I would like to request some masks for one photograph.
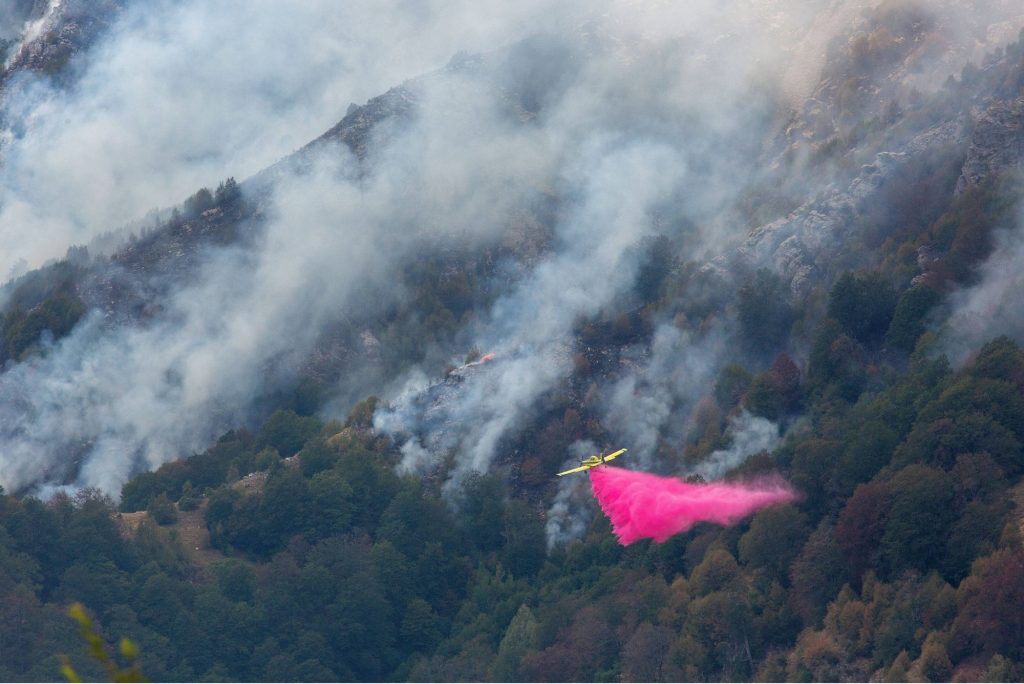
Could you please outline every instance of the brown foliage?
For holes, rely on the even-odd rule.
[[[849,578],[855,585],[859,585],[860,578],[867,569],[874,566],[880,540],[884,531],[891,495],[886,484],[878,481],[858,486],[839,516],[835,531],[835,539],[846,559],[849,570]]]
[[[970,576],[963,580],[957,593],[958,614],[954,622],[949,647],[954,657],[959,658],[972,653],[1001,654],[1013,660],[1024,659],[1024,603],[1024,549],[1000,549],[991,555],[976,561]]]

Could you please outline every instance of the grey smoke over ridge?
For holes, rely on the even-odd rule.
[[[0,237],[8,247],[0,257],[0,276],[23,258],[31,267],[63,254],[70,244],[81,243],[145,214],[151,208],[175,205],[203,185],[212,187],[228,176],[247,177],[307,143],[335,123],[352,101],[361,102],[409,78],[442,67],[457,49],[487,50],[522,36],[524,25],[542,27],[562,13],[529,1],[500,9],[469,1],[408,3],[403,1],[336,3],[233,0],[219,3],[163,1],[132,4],[88,54],[79,56],[79,75],[68,88],[55,86],[44,76],[18,74],[0,105],[8,126],[0,154]]]
[[[249,397],[256,395],[268,364],[285,372],[307,348],[316,331],[318,307],[296,307],[305,288],[326,288],[341,299],[349,284],[342,273],[334,283],[323,280],[329,250],[309,248],[311,243],[289,239],[290,229],[300,221],[307,225],[306,239],[321,240],[332,226],[321,212],[342,212],[349,202],[361,208],[358,191],[332,181],[331,201],[307,196],[311,185],[278,189],[278,216],[268,229],[263,251],[229,250],[212,255],[197,283],[178,290],[166,304],[166,313],[147,326],[109,329],[94,315],[42,357],[15,366],[0,377],[5,399],[0,408],[1,483],[13,490],[41,480],[60,481],[72,474],[78,486],[94,486],[115,494],[130,472],[140,464],[151,468],[205,446],[216,433],[244,420]],[[347,254],[371,258],[363,250],[373,248],[355,232],[347,236]],[[79,472],[64,458],[78,450]]]
[[[606,398],[602,423],[616,438],[616,445],[627,446],[629,466],[646,471],[656,466],[656,453],[660,442],[667,439],[677,451],[689,432],[700,401],[713,385],[722,358],[726,358],[729,337],[726,326],[721,324],[703,337],[697,338],[672,324],[663,324],[657,328],[651,342],[649,355],[635,369],[603,391]],[[778,425],[744,411],[729,420],[725,435],[731,440],[729,449],[717,450],[686,472],[701,475],[707,480],[717,479],[744,461],[747,456],[762,450],[772,450],[778,443]],[[548,537],[550,545],[581,537],[593,512],[591,498],[579,493],[574,483],[560,481],[558,493],[548,512]]]
[[[631,445],[631,456],[645,468],[651,468],[659,439],[666,438],[679,443],[690,433],[700,399],[709,395],[731,339],[724,324],[697,338],[669,323],[656,329],[645,365],[616,383],[608,391],[604,423]],[[710,480],[717,479],[743,462],[745,458],[762,451],[772,451],[779,441],[778,425],[768,420],[743,411],[729,418],[725,433],[730,447],[714,452],[688,471]]]
[[[827,39],[876,2],[821,0],[782,8],[766,2],[649,2],[553,3],[536,0],[503,6],[480,2],[290,2],[162,2],[132,5],[100,43],[82,59],[81,75],[67,92],[51,86],[44,77],[24,78],[1,106],[20,129],[1,154],[6,158],[0,177],[0,236],[16,247],[0,257],[0,275],[23,257],[32,266],[144,214],[150,207],[174,205],[202,185],[213,185],[229,175],[245,177],[308,141],[335,121],[350,101],[362,101],[414,75],[440,67],[456,50],[481,51],[551,27],[603,34],[612,26],[625,60],[636,41],[686,41],[683,68],[730,60],[755,64],[766,73],[784,72],[793,98],[801,96],[815,77]],[[942,13],[957,27],[985,27],[984,15],[996,20],[1012,15],[1010,2],[942,3]],[[744,78],[719,78],[709,93],[749,85]],[[977,56],[984,34],[964,36],[964,56]],[[653,81],[638,79],[635,89]]]
[[[0,376],[0,483],[13,491],[40,482],[58,483],[70,479],[75,486],[96,486],[114,495],[135,468],[152,467],[203,448],[224,431],[247,421],[251,399],[287,380],[305,358],[325,322],[351,308],[383,307],[402,293],[392,277],[403,261],[425,246],[451,235],[464,243],[491,239],[499,233],[511,204],[526,201],[543,170],[530,130],[510,124],[494,97],[477,95],[456,76],[433,88],[430,78],[420,85],[420,113],[403,126],[389,128],[364,167],[343,148],[327,147],[311,171],[279,178],[271,198],[249,198],[262,204],[267,224],[254,237],[254,246],[211,250],[195,279],[173,291],[156,318],[139,327],[112,327],[94,315],[40,357],[15,365]],[[502,157],[501,172],[472,184],[473,198],[467,197],[467,179],[494,164],[493,154]]]
[[[570,186],[587,198],[557,228],[562,249],[536,267],[513,292],[497,301],[491,313],[492,328],[482,335],[481,347],[496,353],[496,359],[469,382],[457,403],[452,407],[455,441],[449,445],[465,454],[456,467],[455,478],[468,472],[487,470],[499,439],[519,421],[537,398],[571,369],[570,335],[577,316],[592,315],[632,282],[635,264],[622,263],[626,249],[653,228],[648,213],[654,203],[662,199],[677,181],[681,162],[669,149],[641,143],[619,147],[618,141],[599,141],[569,168]],[[404,424],[403,420],[386,412],[375,421],[379,430]],[[410,453],[422,458],[423,451],[413,448]],[[403,467],[414,469],[414,463],[406,462]],[[623,185],[628,177],[635,185]]]
[[[0,376],[0,484],[13,489],[70,478],[76,486],[99,486],[112,493],[137,467],[153,467],[208,445],[220,432],[248,421],[252,399],[284,383],[308,354],[322,325],[357,307],[369,310],[407,296],[395,281],[402,264],[443,239],[481,246],[501,239],[516,211],[557,204],[546,251],[509,266],[502,296],[465,331],[464,338],[498,357],[460,385],[426,418],[404,408],[400,397],[376,417],[381,431],[434,433],[404,445],[405,467],[415,472],[455,449],[455,477],[490,466],[504,437],[526,421],[538,399],[564,381],[572,370],[573,329],[578,320],[629,305],[642,239],[668,233],[692,260],[713,256],[746,231],[729,209],[756,177],[765,131],[785,113],[778,91],[798,52],[793,40],[821,8],[848,5],[824,0],[786,9],[757,1],[551,3],[538,0],[507,7],[483,2],[205,3],[191,1],[147,3],[128,12],[82,60],[74,83],[62,91],[43,79],[23,75],[1,105],[6,120],[18,122],[0,165],[0,274],[22,258],[35,265],[69,247],[231,175],[242,179],[317,136],[340,118],[349,102],[364,100],[408,79],[417,101],[415,114],[370,136],[368,159],[357,161],[340,149],[328,149],[307,175],[281,177],[270,198],[253,197],[267,218],[252,247],[210,251],[197,277],[174,288],[157,316],[136,328],[115,328],[94,316],[42,355],[11,367]],[[700,387],[713,377],[715,360],[728,339],[728,321],[699,335],[666,325],[655,334],[653,360],[614,385],[607,416],[614,437],[636,440],[638,459],[652,452],[660,431],[683,429]],[[435,73],[459,49],[485,57],[453,60],[451,68]],[[434,386],[420,374],[409,396]],[[526,48],[512,43],[537,33]]]
[[[717,330],[696,340],[690,333],[671,324],[662,324],[655,332],[650,348],[650,356],[640,368],[615,383],[606,393],[608,398],[604,421],[610,428],[631,446],[631,455],[644,467],[650,467],[659,439],[669,430],[677,435],[685,434],[685,429],[698,400],[708,393],[717,371],[716,361],[723,356],[728,338],[724,331]]]
[[[747,15],[723,15],[718,4],[694,3],[686,7],[657,5],[666,11],[658,23],[649,14],[623,28],[611,21],[583,27],[583,45],[591,39],[600,49],[577,49],[586,59],[565,88],[551,95],[537,122],[561,165],[554,194],[563,205],[556,223],[553,250],[505,295],[500,298],[472,337],[476,347],[496,354],[496,360],[454,388],[428,383],[421,372],[377,414],[376,429],[403,436],[404,469],[413,471],[435,467],[449,451],[456,455],[453,479],[488,468],[502,439],[525,421],[539,398],[569,376],[574,351],[573,326],[579,319],[595,316],[628,294],[635,280],[640,240],[664,232],[675,234],[695,258],[715,252],[742,228],[723,218],[731,202],[757,173],[749,161],[759,152],[758,133],[778,106],[767,94],[778,75],[764,70],[785,60],[779,44]],[[627,434],[638,439],[637,456],[644,462],[654,445],[643,446],[635,422],[611,418],[608,425],[617,436]],[[696,345],[687,379],[696,385],[707,379],[709,350]],[[657,338],[678,354],[685,347],[668,328]],[[624,387],[618,392],[633,416],[640,410],[635,393]],[[745,39],[749,54],[734,48]],[[660,217],[687,218],[677,225]]]

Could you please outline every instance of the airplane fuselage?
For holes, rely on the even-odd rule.
[[[558,476],[566,475],[578,472],[583,472],[590,469],[604,464],[620,455],[626,451],[626,449],[621,449],[607,455],[602,454],[591,456],[581,461],[578,467],[559,473]]]

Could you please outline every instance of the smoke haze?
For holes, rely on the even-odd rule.
[[[6,121],[8,143],[0,147],[0,237],[9,247],[0,257],[0,274],[7,274],[22,258],[30,268],[142,215],[152,208],[175,205],[204,185],[211,187],[228,176],[247,177],[312,140],[338,120],[351,102],[362,102],[414,76],[442,67],[457,49],[488,50],[521,36],[525,24],[541,28],[560,13],[540,12],[538,2],[517,3],[503,12],[472,2],[447,3],[367,2],[331,4],[310,0],[291,3],[233,1],[217,3],[164,1],[130,4],[107,34],[80,60],[81,75],[66,89],[41,76],[19,73],[0,102],[0,121]]]
[[[1019,227],[1000,231],[996,235],[993,252],[980,268],[978,282],[967,288],[953,293],[948,302],[951,312],[946,323],[940,330],[943,349],[955,363],[959,363],[988,340],[999,335],[1006,335],[1015,340],[1024,340],[1024,304],[1019,295],[1024,284],[1024,276],[1020,268],[1024,254],[1024,240]]]
[[[525,216],[546,216],[539,249],[502,264],[491,284],[499,293],[459,333],[460,349],[431,350],[432,357],[460,359],[471,346],[496,353],[493,360],[448,383],[430,366],[335,388],[341,398],[388,391],[373,424],[400,439],[405,472],[426,472],[453,454],[452,482],[492,467],[505,438],[529,421],[540,399],[571,377],[579,322],[638,307],[634,292],[645,240],[664,234],[688,261],[713,260],[710,271],[750,230],[735,207],[766,172],[766,133],[784,126],[792,104],[810,94],[825,59],[823,47],[875,2],[772,3],[744,1],[553,3],[531,0],[508,6],[477,2],[238,2],[131,3],[93,47],[76,57],[66,83],[24,71],[11,75],[0,98],[0,239],[0,273],[36,266],[158,207],[168,207],[228,176],[249,177],[315,138],[338,121],[349,106],[401,84],[414,105],[411,115],[386,120],[367,134],[365,159],[338,144],[316,148],[302,168],[282,166],[267,186],[243,185],[257,214],[240,245],[206,250],[188,283],[174,283],[145,324],[114,324],[96,311],[40,356],[10,365],[0,377],[0,483],[14,491],[42,485],[97,486],[115,495],[130,474],[203,449],[221,432],[254,419],[253,402],[294,378],[325,325],[358,313],[366,317],[408,297],[396,277],[404,264],[439,245],[492,246],[508,240]],[[653,338],[623,351],[623,368],[601,386],[601,416],[612,440],[627,443],[638,464],[649,467],[666,435],[677,447],[735,338],[734,314],[726,310],[699,331],[674,321],[655,321]],[[731,423],[732,448],[714,453],[703,471],[715,478],[752,451],[773,448],[775,424],[743,414]],[[549,538],[582,529],[571,514],[575,494],[559,490],[549,521]],[[811,194],[830,179],[795,178]]]
[[[741,413],[731,418],[726,433],[731,446],[727,449],[716,450],[691,471],[707,480],[717,480],[733,469],[741,465],[750,456],[763,451],[771,452],[780,442],[779,429],[778,425],[762,417],[752,415],[744,409]]]

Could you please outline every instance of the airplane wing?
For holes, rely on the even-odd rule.
[[[594,466],[581,466],[559,473],[558,472],[558,476],[562,476],[574,473],[581,472],[588,470]]]
[[[607,461],[611,460],[626,452],[628,449],[623,448],[608,455],[604,457],[604,460]]]

